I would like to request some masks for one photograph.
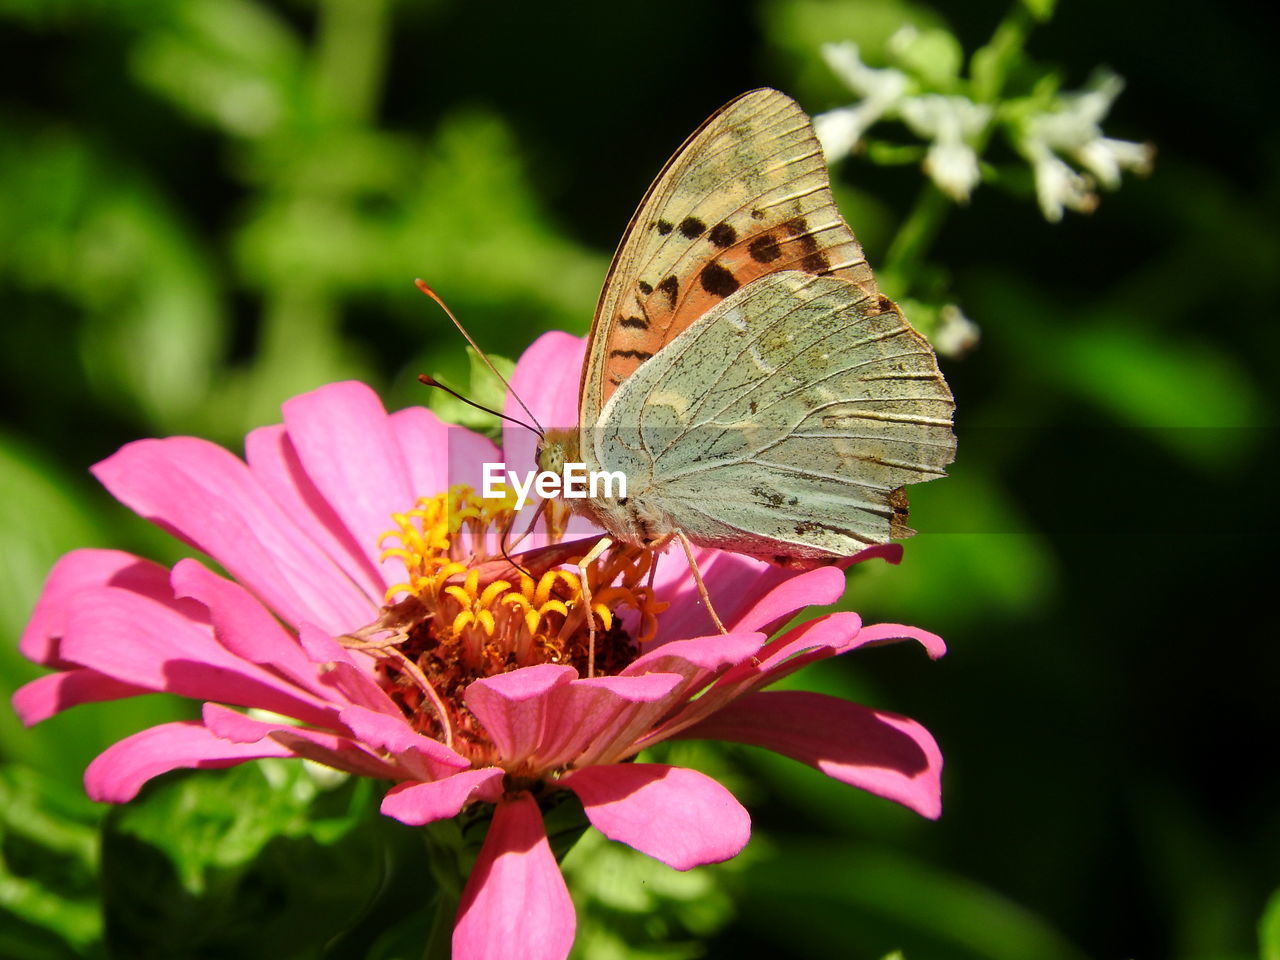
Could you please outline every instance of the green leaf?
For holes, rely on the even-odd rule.
[[[488,409],[501,412],[505,407],[506,387],[500,378],[493,373],[474,349],[468,346],[466,350],[469,370],[466,384],[460,386],[450,382],[447,376],[440,374],[435,378],[454,389],[463,396]],[[500,436],[503,421],[498,417],[470,405],[440,389],[432,389],[429,400],[430,408],[443,420],[481,432],[494,438]],[[502,376],[509,381],[515,368],[515,361],[490,353],[489,360]]]
[[[1029,10],[1036,19],[1042,22],[1046,22],[1052,18],[1056,4],[1056,0],[1021,0],[1022,4]]]
[[[876,562],[859,565],[851,572],[849,588],[839,602],[840,609],[859,611],[865,618],[907,618],[914,622],[929,622],[934,618],[963,619],[977,623],[994,615],[1025,615],[1053,598],[1058,578],[1055,559],[1046,540],[1017,509],[1016,500],[981,464],[992,455],[981,456],[961,443],[961,454],[945,481],[917,486],[911,490],[911,522],[920,532],[905,543],[906,560],[902,568]]]
[[[4,544],[4,575],[0,577],[0,629],[6,637],[15,637],[24,624],[49,569],[60,555],[74,548],[104,543],[104,536],[97,519],[85,505],[83,486],[26,445],[0,433],[0,539]]]
[[[1093,327],[1079,329],[1064,337],[1054,366],[1067,384],[1126,422],[1143,429],[1183,457],[1210,466],[1221,460],[1233,461],[1250,442],[1253,433],[1247,429],[1261,421],[1261,403],[1249,380],[1234,360],[1204,342],[1175,342],[1133,329],[1115,318]]]
[[[873,163],[883,166],[905,165],[921,163],[927,151],[927,146],[915,144],[899,144],[867,137],[862,141],[868,159]]]
[[[920,31],[905,42],[892,41],[890,47],[897,64],[918,78],[926,90],[933,92],[950,92],[955,86],[964,58],[963,50],[958,39],[946,29],[935,28]]]
[[[70,956],[70,946],[84,952],[100,938],[102,925],[97,893],[98,846],[95,825],[102,811],[75,788],[69,788],[26,767],[12,764],[0,768],[0,931],[0,955],[26,958]],[[12,926],[23,926],[21,949],[4,941]]]
[[[133,51],[132,64],[136,77],[159,94],[169,98],[191,116],[237,137],[261,137],[274,131],[300,108],[289,101],[300,94],[302,65],[300,45],[290,28],[264,5],[243,0],[188,0],[175,6],[174,14],[145,33]]]
[[[376,815],[370,780],[352,779],[327,790],[309,775],[302,761],[278,761],[243,765],[226,772],[202,771],[167,776],[149,786],[140,800],[112,812],[103,841],[103,876],[110,947],[116,955],[143,958],[214,956],[302,958],[318,956],[323,945],[342,933],[372,939],[373,931],[360,931],[362,916],[382,890],[389,864],[382,818]],[[408,844],[421,862],[421,846]]]
[[[852,841],[837,842],[808,838],[778,842],[775,856],[750,873],[744,893],[749,898],[742,916],[760,936],[776,943],[780,934],[787,938],[787,950],[796,955],[823,955],[828,949],[829,922],[813,922],[814,916],[829,917],[835,911],[841,918],[841,929],[849,934],[841,949],[850,956],[867,955],[885,941],[904,943],[902,953],[952,957],[957,960],[1086,960],[1085,954],[1032,912],[982,885],[897,854]],[[783,932],[773,920],[781,914],[790,918]]]
[[[76,133],[63,129],[31,131],[13,123],[0,126],[0,176],[8,186],[0,211],[0,242],[18,251],[0,266],[21,289],[48,297],[60,297],[58,330],[35,310],[21,311],[6,332],[23,354],[53,362],[40,386],[67,388],[86,378],[104,405],[131,413],[140,411],[155,424],[174,430],[188,429],[206,401],[213,358],[220,353],[225,332],[205,253],[171,202],[140,173]],[[81,323],[75,339],[68,346],[62,328],[68,313]],[[66,363],[79,352],[80,364]]]
[[[1265,906],[1258,930],[1261,960],[1280,960],[1280,890],[1277,890],[1270,898]]]

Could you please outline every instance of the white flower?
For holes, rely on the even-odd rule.
[[[1065,208],[1087,213],[1096,208],[1098,200],[1090,178],[1078,172],[1055,154],[1041,141],[1031,141],[1023,145],[1024,153],[1032,163],[1037,197],[1044,217],[1051,222],[1061,221]]]
[[[1096,206],[1097,198],[1093,191],[1093,180],[1070,167],[1060,157],[1069,157],[1095,177],[1107,189],[1119,187],[1122,170],[1128,170],[1144,174],[1150,172],[1155,151],[1151,145],[1105,137],[1100,125],[1123,87],[1123,79],[1107,72],[1098,78],[1091,89],[1061,97],[1057,109],[1032,116],[1026,124],[1018,147],[1033,165],[1037,192],[1044,215],[1053,222],[1061,219],[1064,207],[1088,212]]]
[[[954,304],[947,304],[940,309],[938,325],[931,339],[938,353],[950,357],[957,357],[968,353],[980,341],[980,328]]]
[[[893,68],[877,69],[866,66],[861,60],[857,45],[851,41],[838,44],[825,44],[822,48],[823,57],[832,70],[862,99],[855,105],[836,109],[816,116],[814,122],[817,135],[826,155],[828,163],[832,163],[853,151],[867,129],[895,106],[905,93],[909,84],[907,75]]]
[[[993,111],[990,105],[976,103],[964,97],[930,94],[902,100],[897,107],[902,118],[915,133],[932,141],[923,166],[940,189],[960,203],[966,202],[980,179],[978,156],[972,145],[991,121]]]
[[[1106,188],[1115,189],[1120,185],[1121,171],[1126,169],[1144,175],[1150,172],[1154,163],[1155,150],[1153,145],[1105,137],[1098,137],[1081,146],[1075,153],[1076,158],[1087,169],[1091,171]]]

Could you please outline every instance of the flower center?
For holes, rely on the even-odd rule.
[[[380,619],[343,640],[377,657],[379,682],[417,729],[481,763],[495,759],[492,744],[463,702],[463,691],[473,680],[541,663],[569,664],[582,675],[616,673],[637,657],[641,646],[656,633],[656,618],[663,608],[646,581],[652,569],[653,553],[637,548],[616,545],[588,568],[586,575],[591,598],[590,612],[576,565],[593,543],[560,545],[557,524],[551,524],[551,546],[521,554],[516,562],[504,556],[503,540],[515,517],[514,497],[484,499],[465,486],[456,486],[439,495],[420,499],[414,509],[393,516],[395,527],[382,536],[383,558],[397,557],[404,563],[409,579],[389,589]],[[595,623],[594,659],[591,655],[588,615]]]

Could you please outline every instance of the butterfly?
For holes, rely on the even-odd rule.
[[[940,477],[954,457],[953,399],[929,344],[878,289],[861,247],[835,207],[821,147],[809,118],[794,100],[773,89],[758,89],[740,96],[712,115],[676,152],[651,185],[620,241],[595,312],[581,381],[578,425],[546,432],[538,446],[538,467],[559,473],[566,462],[583,462],[587,471],[623,472],[627,495],[569,500],[567,505],[608,532],[589,558],[614,542],[654,548],[678,538],[700,584],[691,546],[719,548],[799,568],[832,562],[910,533],[904,485]]]

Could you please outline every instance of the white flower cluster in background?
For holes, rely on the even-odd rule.
[[[1149,145],[1106,137],[1100,125],[1123,86],[1120,76],[1101,72],[1085,91],[1041,94],[991,104],[936,87],[937,78],[912,67],[926,62],[938,48],[939,32],[926,35],[906,26],[891,38],[886,49],[893,66],[874,68],[863,63],[856,43],[825,44],[821,53],[831,69],[859,98],[858,102],[815,116],[815,127],[830,164],[859,149],[872,125],[882,120],[898,120],[928,143],[922,167],[938,188],[959,203],[966,203],[983,176],[980,156],[994,130],[1001,127],[1016,150],[1032,166],[1038,203],[1047,220],[1060,221],[1066,208],[1089,213],[1097,204],[1097,185],[1111,190],[1119,186],[1122,170],[1146,174],[1151,169],[1155,150]],[[957,77],[948,87],[964,85]]]
[[[1110,190],[1119,186],[1123,169],[1142,174],[1149,173],[1155,156],[1152,145],[1105,137],[1100,125],[1123,87],[1123,79],[1112,73],[1100,73],[1088,90],[1059,96],[1056,110],[1029,115],[1020,126],[1014,143],[1033,166],[1038,201],[1046,218],[1055,222],[1061,219],[1065,208],[1089,213],[1097,204],[1095,181]],[[1081,172],[1064,159],[1069,158],[1086,172]]]

